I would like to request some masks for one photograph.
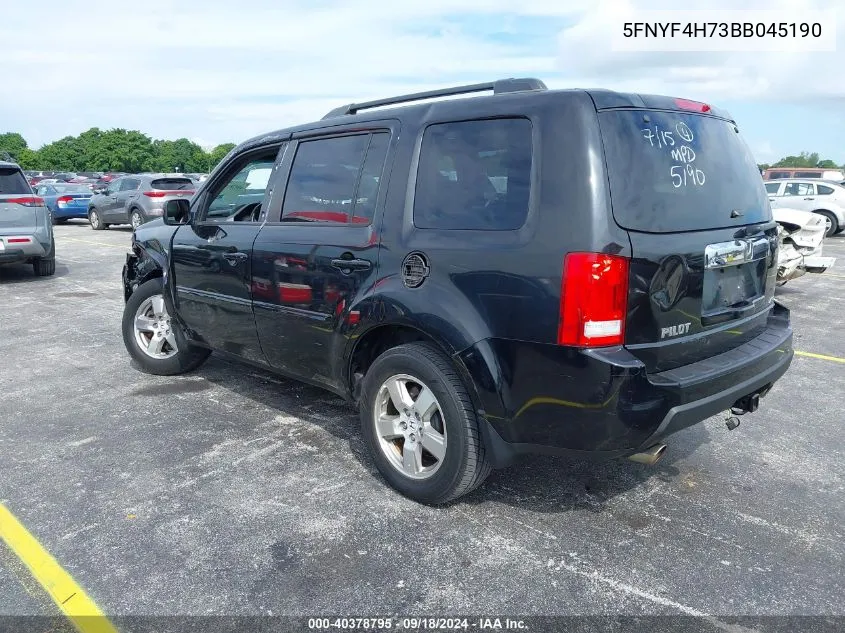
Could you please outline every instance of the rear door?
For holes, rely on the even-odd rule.
[[[649,371],[662,371],[714,356],[750,340],[762,332],[772,307],[776,272],[777,234],[768,196],[755,161],[732,121],[676,109],[610,109],[599,113],[611,191],[614,221],[629,232],[633,255],[630,267],[626,347],[646,364]]]
[[[109,221],[120,223],[129,223],[129,213],[128,208],[130,200],[136,196],[140,186],[140,179],[136,178],[123,178],[121,182],[120,188],[116,194],[115,201],[109,212]]]
[[[340,364],[347,339],[360,319],[359,304],[371,290],[377,277],[378,251],[377,213],[386,191],[387,156],[398,125],[394,122],[368,124],[370,128],[321,136],[303,135],[292,144],[286,164],[289,170],[284,198],[274,199],[269,219],[254,242],[252,283],[255,313],[260,342],[270,364],[279,370],[311,382],[337,387],[341,385]]]

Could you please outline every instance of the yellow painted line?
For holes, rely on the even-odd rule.
[[[814,353],[795,350],[795,355],[811,358],[841,363],[845,364],[845,358],[833,356]]]
[[[2,503],[0,503],[0,537],[25,566],[54,601],[63,614],[67,616],[79,633],[117,633],[115,628],[86,593]]]
[[[120,248],[128,250],[130,246],[126,245],[122,245],[112,244],[96,241],[85,240],[76,238],[60,237],[58,241],[70,241],[92,245],[96,245],[109,247],[114,248]]]

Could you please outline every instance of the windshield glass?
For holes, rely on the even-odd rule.
[[[742,213],[740,225],[771,219],[767,194],[754,158],[732,123],[713,117],[675,112],[635,110],[601,112],[599,116],[608,167],[614,218],[619,225],[630,230],[653,232],[692,231],[734,226],[739,223],[730,216],[735,211]]]
[[[91,194],[91,190],[87,185],[67,184],[62,184],[58,183],[51,186],[59,193],[68,194]]]

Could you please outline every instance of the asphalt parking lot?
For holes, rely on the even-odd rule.
[[[845,297],[845,234],[826,241],[825,254],[839,257],[835,269],[789,282],[777,295],[792,310],[796,351],[827,356],[797,355],[789,372],[738,429],[729,432],[719,416],[671,437],[666,457],[653,468],[625,461],[596,464],[541,458],[493,474],[482,488],[445,509],[424,508],[397,495],[379,478],[363,447],[355,412],[331,394],[213,357],[194,374],[173,378],[147,376],[131,365],[121,339],[122,291],[119,277],[131,234],[127,228],[94,233],[82,222],[57,227],[57,274],[36,279],[28,266],[0,268],[0,499],[109,616],[187,614],[261,615],[640,614],[710,615],[717,629],[722,616],[845,614],[845,468],[841,395],[845,390],[845,361],[842,308]],[[51,613],[54,608],[0,542],[0,612],[7,614]]]

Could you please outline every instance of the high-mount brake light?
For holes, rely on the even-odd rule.
[[[676,106],[682,109],[700,112],[708,112],[711,110],[711,106],[705,103],[679,98],[675,100]]]

